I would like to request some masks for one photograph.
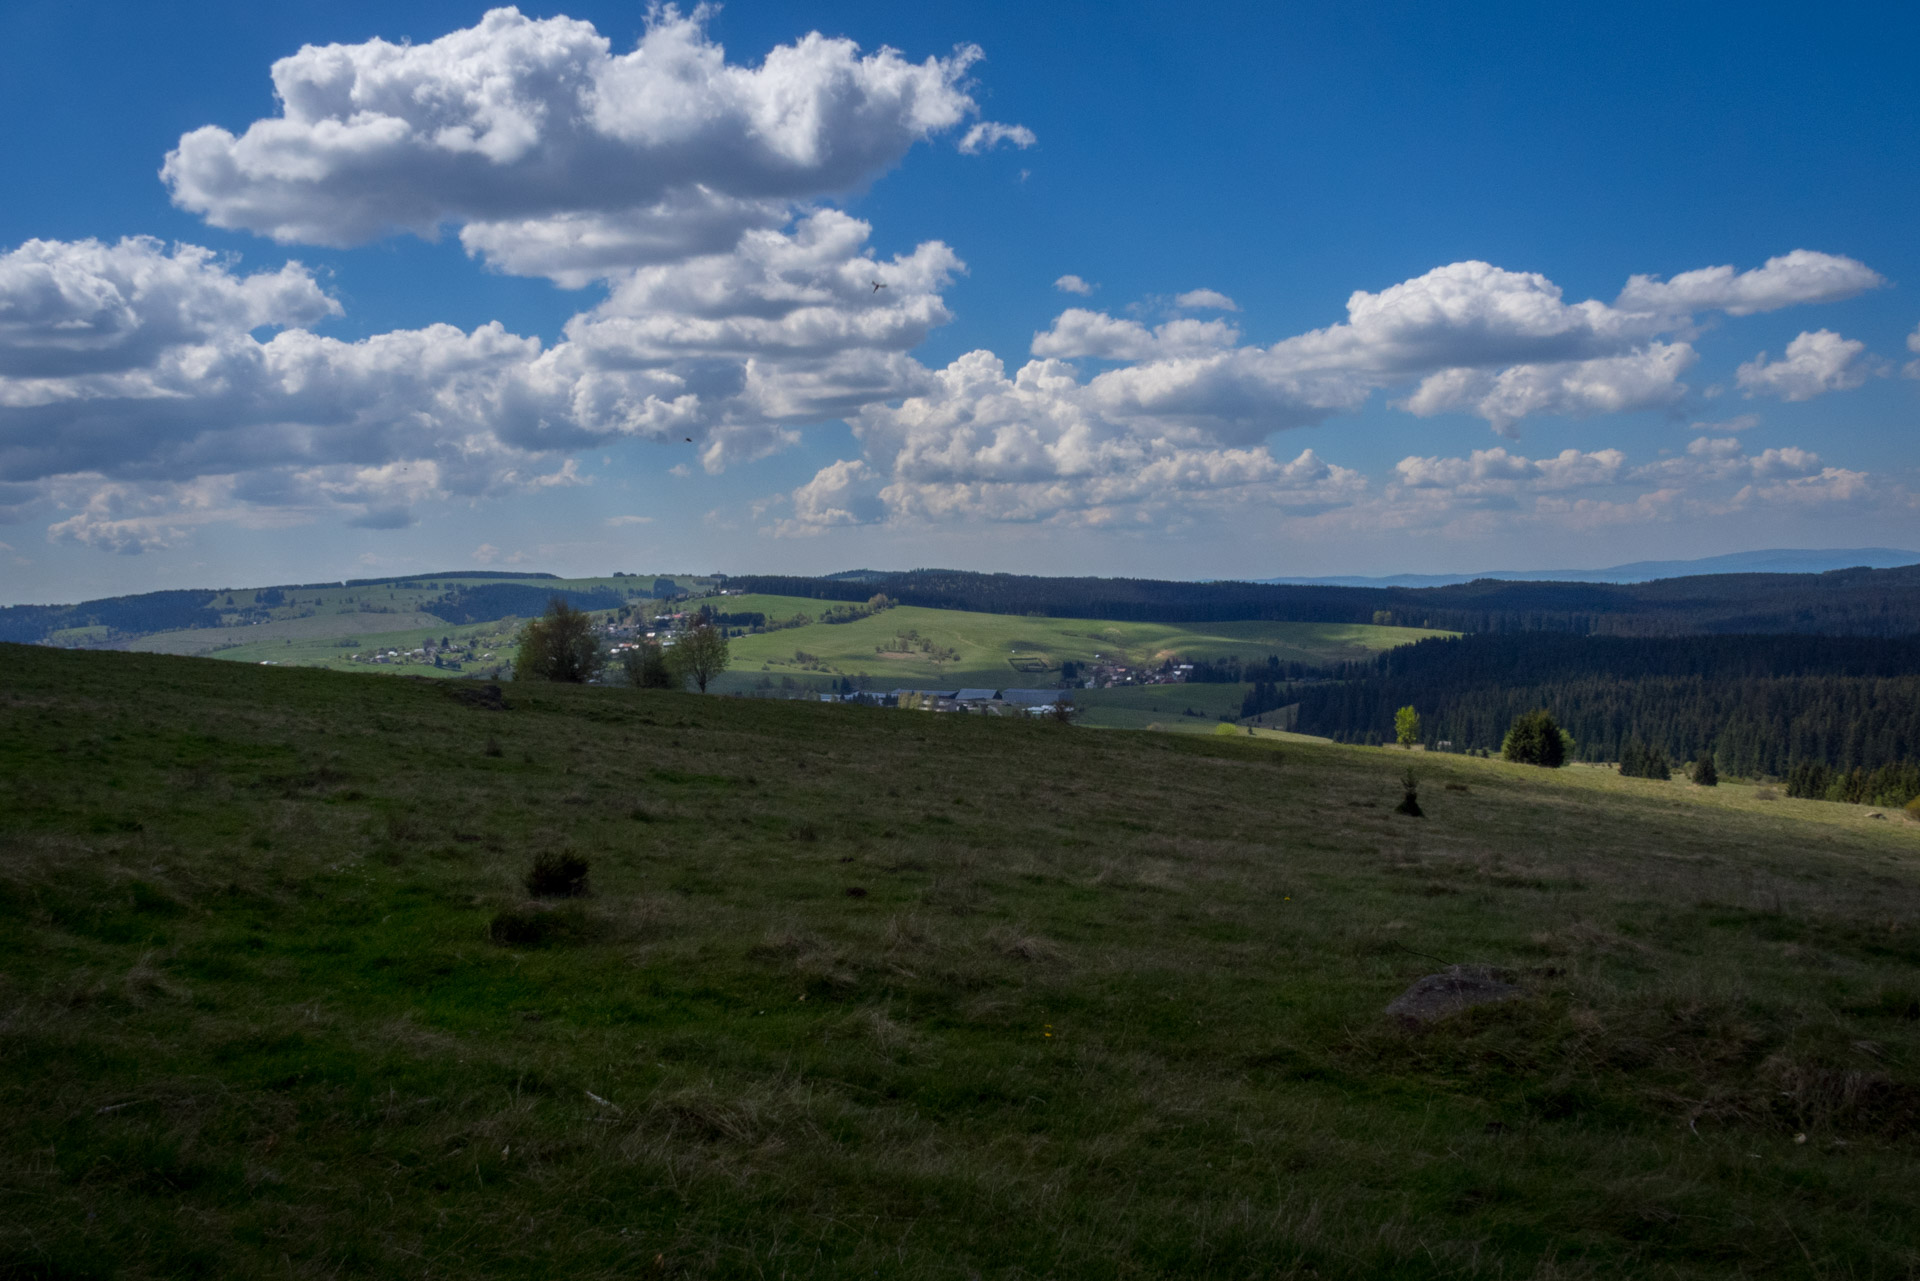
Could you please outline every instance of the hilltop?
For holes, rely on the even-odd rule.
[[[1919,824],[1872,809],[1474,759],[1262,738],[1094,733],[1047,723],[592,688],[508,685],[502,710],[471,686],[133,654],[0,647],[0,1273],[14,1275],[1227,1276],[1395,1277],[1901,1275],[1920,1251]],[[1408,984],[1451,963],[1487,965],[1518,994],[1426,1026],[1399,1023],[1385,1008]],[[591,897],[530,901],[521,881],[538,855],[588,859]],[[1426,818],[1393,813],[1411,761]]]
[[[1896,568],[1920,563],[1920,552],[1878,547],[1843,549],[1771,549],[1681,560],[1642,561],[1587,570],[1498,570],[1459,574],[1402,574],[1363,576],[1306,577],[1288,576],[1254,580],[1262,583],[1375,587],[1435,587],[1492,579],[1511,581],[1637,583],[1680,577],[1731,574],[1819,573],[1848,568]]]

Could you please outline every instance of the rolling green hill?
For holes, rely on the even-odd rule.
[[[473,686],[128,654],[0,647],[0,1276],[1385,1277],[1906,1276],[1920,1248],[1920,825],[1897,813],[1475,759],[1228,736],[1095,734],[1051,723],[577,687],[509,686],[498,710]],[[1420,1025],[1385,1012],[1410,982],[1455,963],[1488,967],[1512,998]],[[539,856],[588,859],[589,897],[531,899],[523,879]],[[1412,760],[1425,818],[1393,813]]]
[[[1227,622],[1180,625],[1016,616],[900,606],[848,623],[823,623],[735,638],[731,643],[733,667],[718,688],[724,691],[750,689],[764,676],[809,680],[866,674],[874,687],[1049,687],[1058,683],[1061,662],[1119,661],[1134,666],[1157,665],[1167,658],[1214,659],[1235,655],[1263,660],[1271,653],[1286,661],[1323,664],[1371,657],[1379,651],[1442,633],[1419,629],[1337,623]],[[770,619],[818,618],[827,605],[806,598],[748,595],[710,602],[729,613],[762,613]]]
[[[0,607],[0,641],[190,654],[203,654],[264,641],[322,641],[364,633],[391,634],[418,627],[482,623],[540,612],[553,592],[569,596],[578,607],[602,609],[649,598],[662,577],[687,593],[709,591],[714,580],[685,575],[625,575],[572,579],[533,574],[476,572],[256,588],[157,592],[58,606]]]

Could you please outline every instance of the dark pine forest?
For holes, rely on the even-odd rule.
[[[1420,642],[1306,681],[1257,681],[1243,706],[1243,716],[1298,704],[1297,729],[1346,741],[1390,741],[1395,709],[1416,706],[1428,744],[1449,742],[1455,750],[1496,750],[1514,717],[1543,706],[1574,739],[1574,759],[1611,762],[1635,739],[1681,762],[1712,753],[1721,772],[1744,777],[1800,778],[1795,791],[1893,804],[1920,790],[1920,638],[1729,635],[1684,638],[1493,634]]]

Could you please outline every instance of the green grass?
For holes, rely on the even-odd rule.
[[[1326,663],[1366,657],[1388,648],[1447,632],[1370,625],[1241,621],[1182,625],[1004,615],[900,606],[852,623],[812,625],[735,638],[731,643],[733,665],[718,689],[748,690],[762,677],[810,683],[866,674],[875,687],[1049,687],[1057,683],[1059,664],[1067,659],[1087,664],[1102,658],[1137,666],[1177,655],[1189,659],[1258,658],[1277,653],[1283,661]],[[793,597],[741,596],[714,603],[729,613],[759,612],[780,620],[802,612],[816,618],[832,603]],[[892,642],[912,632],[953,656],[938,662],[910,644],[903,649]]]
[[[1241,684],[1192,683],[1073,691],[1078,722],[1091,727],[1129,729],[1159,728],[1174,731],[1212,733],[1223,717],[1237,719],[1248,686]]]
[[[434,606],[455,589],[504,581],[484,575],[449,575],[350,587],[328,586],[284,589],[281,604],[262,606],[264,588],[211,592],[212,607],[222,611],[227,625],[155,633],[112,639],[105,628],[74,628],[49,635],[48,644],[88,647],[102,645],[133,651],[221,657],[235,662],[286,661],[303,665],[340,667],[332,643],[342,638],[398,640],[443,635],[456,626],[434,615]],[[534,587],[583,591],[650,592],[656,576],[515,580]],[[685,590],[705,590],[712,582],[683,575],[661,575],[673,579]],[[269,616],[263,621],[245,617],[241,611],[262,610]],[[284,655],[266,651],[269,643],[293,651]]]
[[[396,631],[372,632],[363,629],[337,636],[327,635],[270,639],[241,644],[230,642],[204,656],[238,662],[326,668],[336,670],[451,678],[481,674],[513,658],[520,621],[511,619],[458,626],[437,621]],[[465,670],[437,669],[427,662],[398,662],[371,665],[352,656],[397,649],[401,655],[443,638],[472,643],[480,651],[493,653],[493,660],[480,659],[466,665]],[[238,631],[245,633],[265,631],[277,625],[270,623]]]
[[[576,688],[509,686],[505,712],[463,704],[460,687],[165,657],[0,648],[0,1276],[1058,1277],[1907,1277],[1920,1265],[1920,824],[1860,808],[1478,760],[1256,738],[1087,732],[1048,723]],[[1444,960],[1501,966],[1523,994],[1416,1032],[1386,1018],[1386,1002]],[[589,857],[593,896],[528,905],[520,880],[541,852]],[[1392,814],[1408,759],[1420,775],[1423,821]],[[536,946],[488,941],[500,915],[527,928]]]

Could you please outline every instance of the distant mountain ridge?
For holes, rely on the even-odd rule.
[[[1882,569],[1850,567],[1818,573],[1715,573],[1622,584],[1585,581],[1522,582],[1485,579],[1434,587],[1273,584],[1218,580],[1206,582],[1116,578],[1058,578],[936,569],[886,573],[865,581],[777,575],[728,576],[727,590],[847,602],[861,601],[880,590],[897,604],[983,612],[1143,622],[1188,622],[1248,620],[1395,625],[1468,632],[1542,631],[1641,636],[1725,633],[1787,633],[1878,636],[1920,635],[1920,564]]]
[[[1849,549],[1772,549],[1685,560],[1635,562],[1601,569],[1577,570],[1514,570],[1459,574],[1303,577],[1280,577],[1246,580],[1268,585],[1375,587],[1441,587],[1483,580],[1526,582],[1579,582],[1630,584],[1673,578],[1723,574],[1821,573],[1846,568],[1888,569],[1920,564],[1920,552],[1883,548]]]

